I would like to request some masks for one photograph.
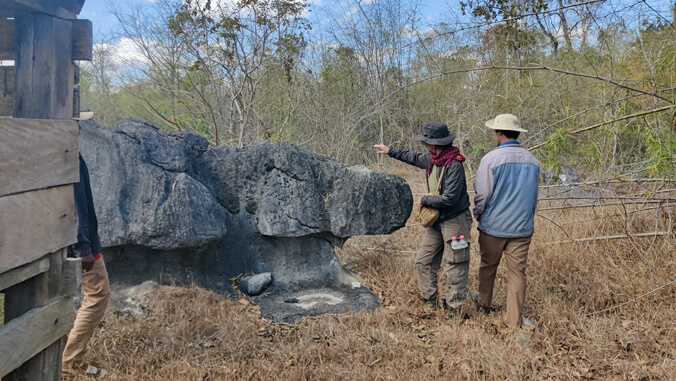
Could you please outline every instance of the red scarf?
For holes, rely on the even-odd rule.
[[[428,175],[431,173],[433,166],[448,166],[453,160],[457,160],[463,163],[466,159],[460,152],[460,148],[453,146],[450,147],[435,153],[431,153],[431,164],[428,168]]]

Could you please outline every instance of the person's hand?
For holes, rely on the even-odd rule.
[[[389,153],[389,147],[383,144],[376,144],[372,147],[376,148],[377,151],[375,152],[378,154],[385,154],[385,155]]]
[[[422,210],[422,202],[420,202],[418,203],[418,207],[417,210],[418,208],[418,212],[419,214]]]
[[[90,271],[93,267],[95,261],[93,255],[90,254],[81,258],[81,264],[83,273],[84,272]]]

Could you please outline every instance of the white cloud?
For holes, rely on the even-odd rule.
[[[141,51],[138,46],[139,41],[135,41],[131,39],[123,37],[116,45],[115,51],[115,55],[121,59],[127,61],[146,61],[147,59]]]
[[[111,44],[107,43],[101,43],[95,44],[93,48],[94,56],[94,60],[100,59],[104,58],[97,55],[105,56],[112,64],[126,66],[126,65],[145,64],[149,62],[139,47],[138,41],[133,40],[129,38],[123,37],[116,42]]]

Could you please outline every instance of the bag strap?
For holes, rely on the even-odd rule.
[[[444,172],[446,168],[446,166],[443,166],[442,169],[441,173],[438,179],[438,182],[436,192],[437,196],[439,194],[439,190],[440,190],[441,183],[443,179]]]

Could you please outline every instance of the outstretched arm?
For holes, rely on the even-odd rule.
[[[419,168],[426,169],[429,164],[430,158],[430,154],[426,154],[408,150],[403,150],[392,148],[382,144],[377,144],[373,146],[376,148],[378,154],[386,154],[393,158],[404,162],[411,165],[415,166]]]

